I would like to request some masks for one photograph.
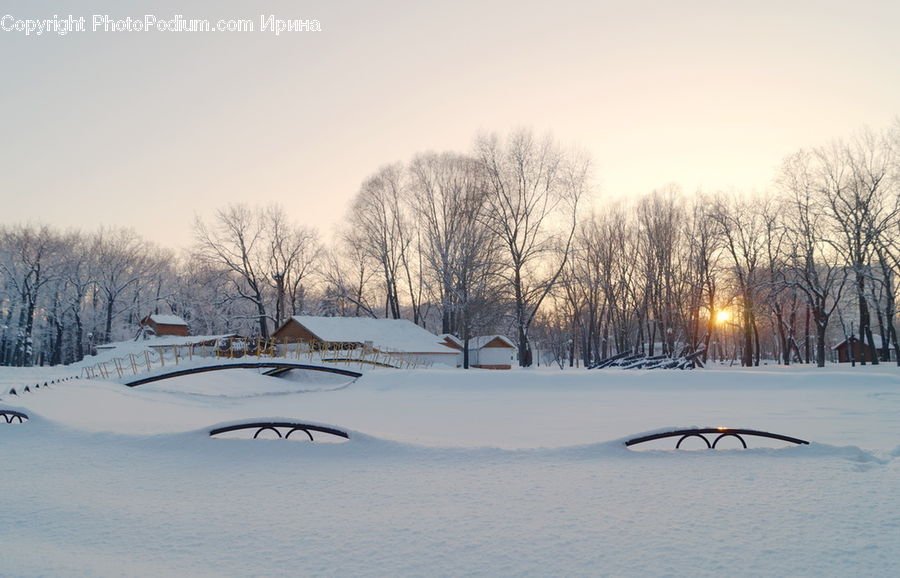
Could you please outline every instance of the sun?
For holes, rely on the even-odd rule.
[[[722,324],[728,322],[732,317],[731,312],[727,310],[720,310],[716,312],[715,319],[716,323]]]

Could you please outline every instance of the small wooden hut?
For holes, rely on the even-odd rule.
[[[142,327],[157,336],[173,335],[176,336],[189,336],[189,325],[180,317],[176,315],[155,314],[151,314],[142,319],[140,323]]]
[[[881,361],[881,354],[883,350],[883,343],[880,336],[874,334],[873,339],[875,346],[875,350],[854,336],[844,340],[839,343],[832,348],[837,353],[837,362],[842,363],[851,362],[851,360],[858,362],[864,361],[868,363],[877,358]],[[896,360],[896,352],[893,348],[889,346],[889,350],[888,361]]]

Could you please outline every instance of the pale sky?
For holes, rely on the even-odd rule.
[[[886,128],[900,112],[900,1],[625,1],[617,2],[457,1],[192,2],[99,2],[63,3],[1,2],[0,15],[21,19],[85,16],[89,31],[61,36],[51,33],[36,37],[0,29],[0,223],[36,221],[91,230],[101,224],[129,226],[164,246],[181,247],[191,242],[191,220],[229,202],[281,203],[296,220],[330,234],[364,179],[382,165],[427,150],[468,151],[477,133],[528,127],[591,153],[602,197],[639,195],[674,181],[688,192],[698,189],[749,191],[767,189],[783,157],[801,147],[816,146],[864,126]],[[92,14],[126,17],[254,19],[255,32],[90,32]],[[260,32],[261,14],[285,18],[318,19],[322,32]]]

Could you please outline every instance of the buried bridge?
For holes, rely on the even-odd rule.
[[[324,342],[316,342],[306,346],[278,351],[274,348],[267,349],[261,345],[251,352],[223,350],[202,345],[176,345],[156,347],[82,367],[81,378],[110,380],[135,385],[156,380],[147,378],[165,375],[171,377],[232,367],[265,369],[267,375],[277,375],[293,369],[302,369],[339,374],[355,378],[360,376],[361,372],[339,367],[354,366],[361,371],[364,367],[381,368],[414,367],[394,354],[354,349],[347,344]],[[188,371],[180,373],[181,368]]]
[[[131,377],[123,379],[122,383],[130,387],[134,387],[157,381],[178,377],[202,373],[231,369],[263,369],[263,375],[278,375],[291,370],[303,370],[337,374],[355,379],[363,376],[361,372],[343,368],[331,366],[306,364],[288,361],[259,359],[254,361],[223,362],[186,367],[182,366],[177,369],[159,371],[152,374],[139,377]]]

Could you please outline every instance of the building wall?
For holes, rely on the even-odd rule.
[[[875,355],[871,349],[858,341],[853,341],[852,344],[853,359],[857,362],[863,361],[870,362],[875,359]],[[850,348],[846,343],[842,343],[836,347],[838,362],[844,363],[851,361],[850,354]],[[889,361],[896,361],[896,353],[892,347],[889,351]],[[882,350],[878,350],[879,357]]]
[[[479,351],[477,364],[480,366],[512,366],[515,360],[516,351],[507,346],[503,347],[488,347],[486,346]]]
[[[157,336],[173,335],[174,336],[189,336],[188,326],[184,325],[176,325],[158,324],[150,320],[145,324],[154,330]]]

